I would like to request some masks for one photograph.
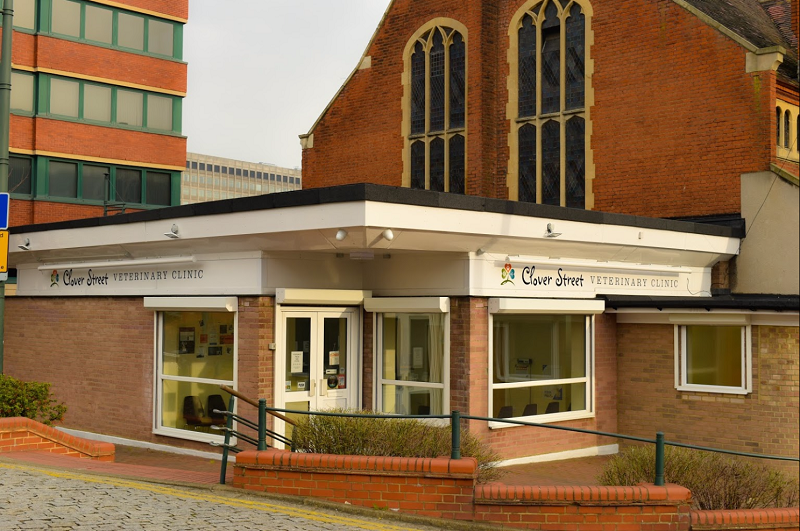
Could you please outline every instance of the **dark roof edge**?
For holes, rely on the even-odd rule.
[[[661,297],[639,296],[603,295],[598,298],[605,299],[607,308],[617,309],[624,308],[641,308],[674,309],[678,308],[711,310],[716,309],[728,309],[758,311],[785,311],[796,312],[800,311],[800,296],[796,295],[762,294],[729,294],[710,297]]]
[[[364,183],[360,183],[260,195],[256,196],[169,207],[112,216],[19,226],[10,228],[10,232],[15,234],[123,224],[198,216],[304,206],[362,201],[368,201],[461,210],[547,218],[557,220],[616,225],[726,237],[742,238],[744,234],[732,227],[713,224],[603,212],[527,203],[507,200]]]

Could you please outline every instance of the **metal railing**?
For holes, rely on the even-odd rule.
[[[226,426],[211,426],[224,432],[224,440],[222,444],[214,442],[209,443],[213,446],[218,446],[223,448],[220,476],[220,484],[225,484],[228,459],[230,452],[237,453],[242,450],[236,446],[231,444],[231,438],[235,437],[255,446],[260,452],[267,449],[267,437],[292,447],[292,441],[282,435],[267,429],[267,413],[272,415],[292,425],[296,425],[295,421],[275,411],[268,411],[265,399],[253,400],[232,388],[225,385],[220,385],[221,389],[231,395],[227,410],[223,412],[214,408],[213,413],[226,416]],[[236,397],[258,409],[258,424],[248,419],[233,413]],[[257,432],[257,439],[233,428],[234,421],[252,429]]]
[[[339,413],[320,411],[301,411],[267,407],[267,411],[274,414],[285,413],[296,415],[307,415],[360,418],[393,419],[449,419],[451,428],[451,459],[461,459],[461,432],[460,425],[462,420],[471,420],[529,426],[581,433],[646,443],[655,444],[655,472],[654,485],[659,486],[665,485],[664,472],[665,464],[664,460],[665,446],[672,446],[739,456],[765,459],[800,462],[800,458],[768,455],[743,452],[688,444],[665,440],[663,432],[657,432],[655,439],[646,438],[616,433],[563,426],[508,419],[467,415],[463,415],[458,411],[454,411],[449,415],[383,415],[373,414]],[[283,442],[294,448],[290,440],[284,438]]]

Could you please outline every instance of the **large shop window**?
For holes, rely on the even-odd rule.
[[[213,411],[226,409],[231,396],[220,389],[220,384],[236,387],[237,347],[237,318],[235,298],[206,298],[178,299],[153,297],[145,299],[145,306],[158,310],[157,316],[156,381],[155,433],[200,441],[217,441],[223,438],[213,426],[225,425],[225,417]]]
[[[390,299],[368,299],[365,303],[366,310],[378,312],[377,325],[377,409],[383,413],[406,415],[442,415],[449,409],[449,298],[420,298]]]
[[[733,324],[688,324],[675,326],[676,344],[676,388],[683,391],[692,391],[735,394],[746,394],[752,391],[752,367],[751,332],[750,327]]]
[[[591,314],[601,311],[602,304],[597,301],[577,302],[574,308],[553,307],[552,313],[548,313],[546,304],[516,304],[503,305],[507,300],[492,299],[490,303],[490,325],[491,335],[490,368],[491,390],[489,415],[496,418],[527,418],[538,422],[590,416],[594,413],[593,394],[593,319]],[[494,427],[509,426],[497,423]]]

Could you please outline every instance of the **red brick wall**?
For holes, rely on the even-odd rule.
[[[33,127],[22,127],[23,134],[14,133],[11,137],[12,148],[43,151],[126,161],[135,166],[145,163],[182,168],[185,164],[186,138],[147,132],[136,131],[44,118],[14,117],[13,123],[33,121]],[[24,136],[25,131],[36,131],[33,137]]]
[[[264,452],[246,451],[237,455],[233,486],[254,491],[317,498],[355,505],[388,509],[430,517],[474,521],[515,528],[569,531],[600,529],[612,531],[657,530],[688,531],[691,519],[689,511],[690,491],[674,484],[660,487],[647,484],[633,487],[513,487],[500,484],[475,485],[477,462],[471,458],[452,460],[444,457],[432,459],[300,454],[269,450]]]
[[[347,502],[353,505],[399,510],[432,517],[452,519],[470,519],[477,464],[474,458],[455,460],[447,458],[401,458],[292,453],[278,450],[268,450],[263,452],[247,451],[237,454],[233,486],[249,490],[287,495],[321,498],[342,503]]]
[[[731,213],[740,211],[739,174],[766,170],[775,159],[774,122],[775,72],[748,74],[744,73],[745,49],[670,0],[630,0],[618,2],[592,1],[594,41],[591,52],[595,67],[592,83],[596,101],[590,112],[594,129],[591,141],[595,164],[595,209],[656,217],[689,216]],[[401,101],[402,97],[403,50],[413,32],[435,16],[454,18],[468,27],[467,193],[505,198],[505,174],[508,161],[507,137],[511,124],[506,120],[508,29],[511,18],[522,2],[497,0],[477,3],[397,0],[367,54],[372,56],[372,68],[357,71],[314,129],[314,147],[303,151],[304,187],[315,187],[354,182],[370,182],[399,185],[402,173]]]
[[[799,529],[798,523],[800,519],[800,509],[795,507],[791,508],[738,510],[699,511],[691,511],[692,526],[692,531],[721,530],[752,531],[775,530],[795,531]]]
[[[373,346],[374,344],[374,315],[372,312],[362,311],[363,342],[362,369],[362,407],[366,409],[373,409],[373,384],[375,375]]]
[[[66,403],[68,409],[63,426],[70,428],[145,441],[209,450],[209,445],[153,434],[154,372],[154,315],[152,310],[145,309],[141,298],[116,297],[56,298],[8,297],[6,301],[4,373],[17,379],[49,382],[55,398]],[[260,375],[258,369],[260,360],[272,356],[261,346],[267,337],[263,330],[271,330],[271,324],[260,321],[269,317],[272,298],[241,297],[239,301],[238,388],[248,396],[258,399]],[[238,401],[238,411],[246,417],[257,419],[257,409]]]
[[[184,19],[188,19],[188,0],[122,0],[115,3],[134,7],[145,10],[151,11],[157,14],[163,14]]]
[[[71,435],[27,418],[14,417],[12,418],[0,418],[0,453],[19,451],[41,451],[81,458],[88,458],[100,461],[114,461],[115,448],[113,444],[104,442],[91,441]]]
[[[753,392],[747,396],[677,391],[674,387],[674,327],[669,325],[617,324],[618,361],[619,433],[654,438],[657,431],[663,431],[667,440],[745,452],[797,457],[799,451],[798,442],[799,415],[797,358],[798,346],[798,329],[791,327],[753,326]],[[797,470],[796,462],[790,468]]]
[[[475,492],[475,520],[514,528],[568,531],[599,530],[608,531],[671,531],[688,530],[690,523],[690,491],[677,485],[656,486],[649,484],[642,484],[635,487],[541,486],[516,487],[499,484],[477,485]]]
[[[24,200],[12,199],[10,211],[10,226],[18,226],[39,223],[46,223],[67,220],[98,217],[103,215],[103,207],[99,206],[34,200]],[[139,211],[135,209],[126,209],[127,213]]]
[[[187,76],[187,63],[168,60],[56,38],[38,34],[35,40],[35,63],[26,65],[123,82],[182,92],[186,92]]]

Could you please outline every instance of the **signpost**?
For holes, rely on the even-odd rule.
[[[9,225],[9,212],[10,198],[8,193],[0,193],[0,282],[5,282],[8,278],[8,262],[9,240],[8,223]]]

